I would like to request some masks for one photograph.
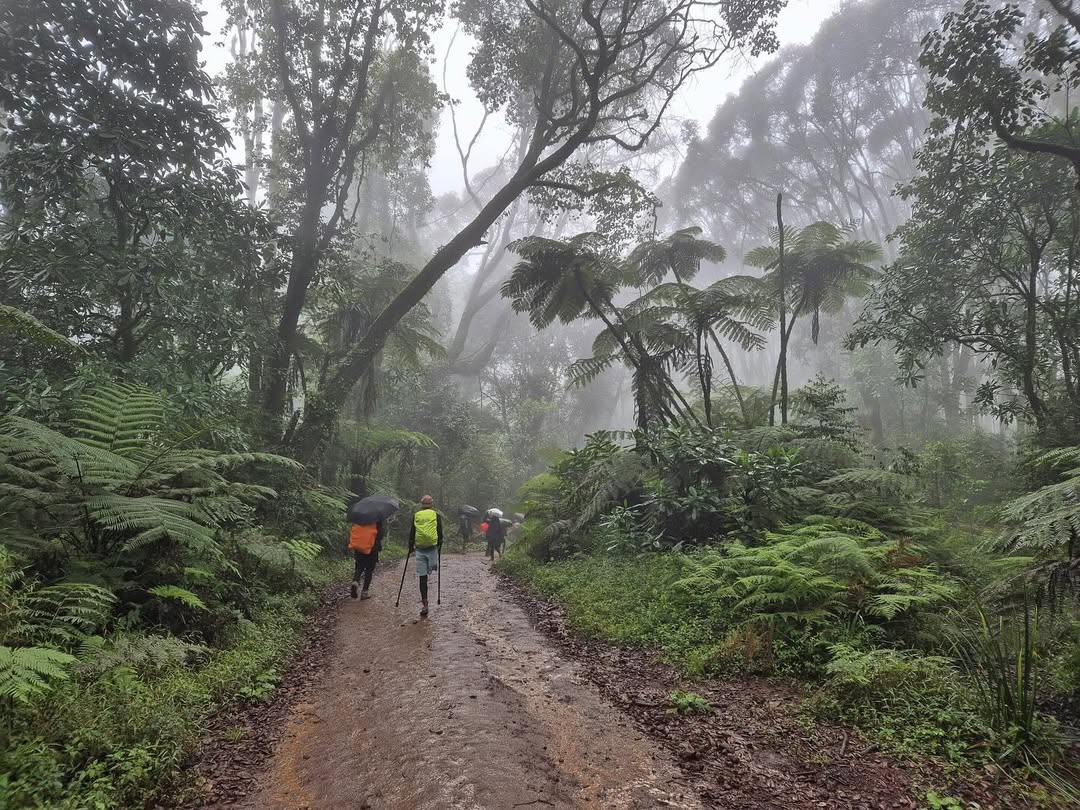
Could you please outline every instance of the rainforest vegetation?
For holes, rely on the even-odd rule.
[[[526,520],[499,569],[561,605],[579,633],[657,651],[687,677],[785,679],[806,688],[805,718],[849,722],[895,756],[1002,773],[1018,794],[1051,806],[1080,800],[1080,240],[1080,9],[1076,0],[852,0],[837,3],[805,42],[785,43],[783,19],[807,7],[782,0],[488,0],[47,0],[7,0],[0,9],[0,809],[146,807],[182,796],[205,721],[225,706],[269,700],[322,593],[347,579],[345,505],[358,496],[390,494],[412,504],[428,492],[454,523],[460,503],[523,512]],[[385,557],[405,556],[403,524],[391,526]],[[713,86],[736,63],[744,80],[725,95]]]

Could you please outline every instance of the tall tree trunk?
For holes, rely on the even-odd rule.
[[[519,206],[516,201],[508,212],[500,229],[498,238],[490,242],[475,276],[452,339],[447,351],[447,364],[451,370],[461,358],[467,343],[470,330],[475,316],[483,310],[485,306],[499,294],[501,288],[498,282],[484,289],[486,284],[494,277],[506,258],[506,249],[511,240],[512,229],[517,217]]]
[[[782,372],[786,375],[786,350],[801,306],[792,311],[791,316],[787,324],[787,329],[781,331],[781,341],[783,349],[778,356],[778,361],[775,369],[772,387],[772,406],[770,412],[770,426],[774,424],[773,417],[773,411],[776,405],[778,392],[780,391]],[[786,418],[784,418],[782,424],[786,424]]]
[[[253,131],[244,135],[245,149],[245,180],[247,201],[252,208],[258,204],[258,193],[262,168],[261,164],[263,135],[262,117],[263,113],[263,98],[261,93],[257,93],[253,105]]]
[[[710,330],[709,334],[721,357],[731,382],[733,391],[739,406],[743,421],[745,427],[750,427],[748,414],[745,401],[735,372],[729,356],[725,350],[714,332]]]
[[[943,353],[938,362],[942,407],[947,431],[951,436],[961,431],[961,426],[959,422],[960,412],[959,393],[954,385],[953,376],[950,372],[948,357]]]
[[[859,386],[860,394],[869,416],[872,441],[875,447],[882,448],[885,443],[885,434],[881,408],[880,396],[876,392],[866,386]]]
[[[288,385],[288,373],[291,359],[295,352],[299,320],[306,298],[306,294],[318,262],[318,245],[321,210],[320,201],[308,196],[301,221],[294,235],[293,250],[288,283],[276,334],[276,340],[264,368],[265,386],[263,428],[264,438],[273,443],[279,440],[280,421],[284,414]]]
[[[271,127],[270,131],[271,143],[271,164],[279,167],[281,160],[280,152],[284,151],[284,147],[281,141],[281,136],[286,110],[285,104],[279,99],[275,98],[272,103],[271,114]],[[283,182],[280,171],[272,171],[269,178],[267,202],[267,208],[271,211],[277,207],[282,193]]]
[[[780,396],[781,424],[785,426],[788,422],[788,385],[787,362],[788,335],[787,320],[786,281],[784,248],[785,250],[782,210],[783,193],[778,193],[776,199],[776,215],[779,245],[778,270],[780,333],[780,347],[777,373],[779,378]],[[775,425],[776,387],[774,383],[770,415],[770,425]]]
[[[696,343],[696,359],[699,381],[702,391],[704,413],[708,428],[713,428],[711,397],[711,371],[707,345],[703,344],[704,330],[698,328],[695,335]]]
[[[138,352],[138,341],[134,331],[138,321],[134,309],[129,289],[125,289],[120,298],[120,316],[113,338],[116,344],[118,362],[122,365],[127,365],[134,360]]]
[[[1024,351],[1022,365],[1022,387],[1039,434],[1045,432],[1047,426],[1045,409],[1037,388],[1035,378],[1037,367],[1037,309],[1039,304],[1037,287],[1041,257],[1040,253],[1033,249],[1030,256],[1026,302],[1024,342]]]

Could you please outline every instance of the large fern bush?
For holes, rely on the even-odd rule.
[[[233,566],[224,549],[223,535],[251,524],[256,505],[275,496],[275,490],[248,480],[254,468],[271,468],[298,473],[302,467],[290,459],[263,453],[222,453],[197,447],[202,430],[167,423],[164,397],[136,385],[108,384],[89,391],[78,400],[70,424],[59,430],[15,415],[0,419],[0,531],[11,554],[49,582],[96,584],[118,595],[127,621],[162,622],[182,628],[186,620],[207,608],[197,586],[229,573]]]
[[[44,586],[29,579],[4,548],[0,546],[0,700],[25,702],[46,691],[57,682],[68,679],[70,670],[77,660],[76,654],[85,649],[95,633],[109,618],[115,599],[110,592],[95,585],[71,583]]]
[[[793,639],[810,633],[824,641],[833,632],[837,638],[865,635],[909,641],[916,638],[920,623],[944,609],[958,595],[958,585],[926,560],[921,549],[910,541],[893,538],[860,521],[812,516],[799,524],[767,534],[764,543],[755,547],[734,543],[722,549],[708,549],[690,559],[690,572],[680,583],[682,588],[711,591],[719,608],[730,616],[736,632],[752,631],[768,639]]]

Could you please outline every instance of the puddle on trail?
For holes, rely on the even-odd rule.
[[[398,578],[391,569],[378,575],[369,601],[347,601],[340,610],[335,649],[313,699],[293,709],[285,737],[259,791],[245,806],[278,810],[476,808],[689,808],[700,807],[673,767],[642,738],[619,711],[603,702],[594,688],[535,630],[521,609],[500,593],[481,555],[444,557],[443,605],[432,605],[430,618],[419,621],[416,578],[409,575],[400,609],[393,606]]]

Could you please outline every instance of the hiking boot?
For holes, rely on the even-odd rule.
[[[428,604],[425,601],[419,614],[423,617],[427,617],[429,611]]]
[[[356,599],[358,594],[358,585],[355,581],[351,583],[350,588],[351,598]]]
[[[365,588],[361,593],[359,598],[362,600],[366,600],[371,598],[369,591]]]

